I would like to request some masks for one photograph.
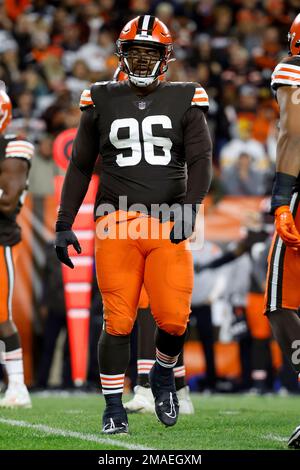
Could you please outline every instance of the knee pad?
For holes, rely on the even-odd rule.
[[[187,325],[184,323],[168,322],[170,323],[162,323],[158,325],[160,329],[171,335],[176,336],[182,336],[186,331]]]
[[[0,322],[0,336],[2,339],[6,337],[10,336],[18,332],[14,324],[11,320],[6,320],[8,321]]]
[[[120,317],[116,318],[112,318],[105,321],[105,331],[109,334],[115,336],[125,336],[130,335],[133,328],[134,323],[132,319],[129,317],[123,316],[125,317],[120,318]]]

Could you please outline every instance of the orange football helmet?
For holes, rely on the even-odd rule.
[[[290,28],[290,30],[288,34],[289,48],[289,55],[299,55],[300,53],[300,14],[298,14],[294,20]]]
[[[0,81],[0,133],[3,133],[6,128],[10,122],[12,118],[12,106],[11,101],[5,90],[5,86],[3,82],[1,83]]]
[[[119,59],[119,66],[120,70],[128,75],[128,78],[134,85],[143,87],[151,84],[161,75],[167,71],[168,65],[173,48],[173,44],[171,35],[166,25],[157,18],[150,15],[141,15],[127,23],[121,32],[117,44],[117,52]],[[135,59],[140,65],[140,67],[133,67],[131,59],[132,57],[131,48],[136,48],[135,53]],[[151,54],[151,48],[159,52],[159,57]],[[138,55],[139,50],[145,48],[144,54]]]

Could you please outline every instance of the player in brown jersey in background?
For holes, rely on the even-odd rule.
[[[4,396],[0,401],[0,407],[17,408],[31,408],[31,401],[26,387],[24,383],[23,362],[22,350],[19,335],[13,319],[12,303],[15,278],[15,262],[18,248],[18,244],[21,240],[21,230],[15,219],[21,209],[26,189],[30,164],[34,149],[32,144],[24,140],[18,140],[16,136],[4,135],[4,131],[11,120],[12,114],[11,102],[6,92],[3,81],[0,85],[0,186],[0,338],[3,348],[4,364],[8,379],[8,387]]]
[[[271,211],[275,216],[275,233],[269,255],[269,261],[265,299],[265,312],[270,322],[273,333],[283,352],[289,360],[295,371],[300,374],[299,348],[300,344],[300,320],[299,316],[300,296],[300,208],[299,204],[300,164],[300,42],[300,15],[298,15],[292,25],[288,36],[289,42],[289,56],[281,61],[276,67],[273,73],[271,86],[275,93],[280,110],[280,128],[277,146],[276,173],[271,203]],[[300,447],[300,425],[292,435],[288,443],[290,447]]]
[[[189,316],[193,283],[193,262],[187,239],[193,233],[197,211],[209,188],[211,177],[212,144],[203,111],[208,106],[206,91],[197,83],[174,83],[159,81],[158,77],[166,72],[172,49],[172,39],[166,26],[154,16],[142,15],[129,22],[122,31],[117,44],[120,66],[128,75],[128,81],[97,83],[82,94],[81,104],[82,114],[63,188],[61,203],[56,226],[56,249],[59,260],[73,268],[67,249],[70,244],[80,253],[80,245],[71,227],[86,193],[98,154],[102,157],[101,182],[95,203],[96,235],[95,252],[98,284],[102,295],[104,307],[104,326],[99,343],[99,364],[102,389],[106,403],[103,419],[103,433],[128,433],[127,415],[122,403],[124,376],[130,353],[130,336],[135,320],[141,289],[144,284],[150,300],[151,310],[157,325],[156,336],[156,361],[150,373],[150,384],[155,400],[155,409],[158,419],[167,426],[175,425],[178,417],[178,401],[175,388],[173,369],[182,350]],[[130,236],[131,228],[140,223],[140,234],[137,238]],[[148,230],[154,228],[157,232],[155,238]],[[161,209],[153,210],[153,205],[163,205]],[[120,234],[125,229],[127,237],[122,238]],[[128,205],[123,205],[125,195]],[[109,237],[116,229],[116,236]]]

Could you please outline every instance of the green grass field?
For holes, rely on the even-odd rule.
[[[83,449],[102,450],[118,449],[195,450],[218,449],[286,449],[287,439],[295,427],[300,424],[300,397],[287,397],[271,396],[259,397],[246,395],[210,396],[192,395],[196,411],[195,416],[181,416],[176,426],[172,428],[164,428],[153,415],[129,415],[130,434],[126,436],[116,436],[106,437],[101,434],[101,415],[104,405],[104,399],[99,395],[73,395],[33,396],[33,408],[29,410],[0,410],[0,449],[64,449],[68,450]]]

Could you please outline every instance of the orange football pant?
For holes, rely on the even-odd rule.
[[[112,335],[129,335],[132,329],[136,318],[142,287],[144,284],[150,303],[152,313],[158,327],[170,334],[180,336],[185,332],[189,318],[193,281],[193,263],[187,240],[177,245],[172,244],[168,238],[163,238],[163,233],[170,233],[172,222],[161,223],[156,219],[141,215],[124,218],[117,223],[112,224],[108,222],[106,235],[114,232],[117,237],[113,239],[109,238],[101,239],[98,234],[103,233],[103,229],[110,216],[99,217],[96,224],[95,251],[96,266],[98,285],[102,295],[104,310],[105,330]],[[139,235],[134,239],[129,236],[121,239],[120,232],[129,234],[131,224],[139,228]],[[158,233],[157,239],[147,235],[151,232],[150,226],[154,226]]]
[[[269,254],[268,261],[268,269],[264,309],[266,313],[280,308],[296,310],[300,307],[300,290],[299,286],[300,278],[300,250],[295,251],[285,245],[279,236],[275,232]],[[300,198],[299,193],[294,193],[291,201],[290,208],[295,220],[295,225],[300,233],[300,207],[299,202]]]
[[[138,304],[138,308],[141,309],[147,309],[149,306],[149,298],[147,294],[147,292],[143,284],[141,291],[139,300]]]
[[[264,293],[258,293],[250,292],[247,297],[247,302],[246,313],[247,321],[249,328],[252,337],[256,339],[269,339],[271,336],[271,330],[269,322],[266,316],[262,315],[264,307]]]
[[[12,307],[13,293],[15,278],[15,264],[18,250],[18,246],[16,245],[12,247],[0,245],[0,323],[3,323],[9,320],[12,320]]]

